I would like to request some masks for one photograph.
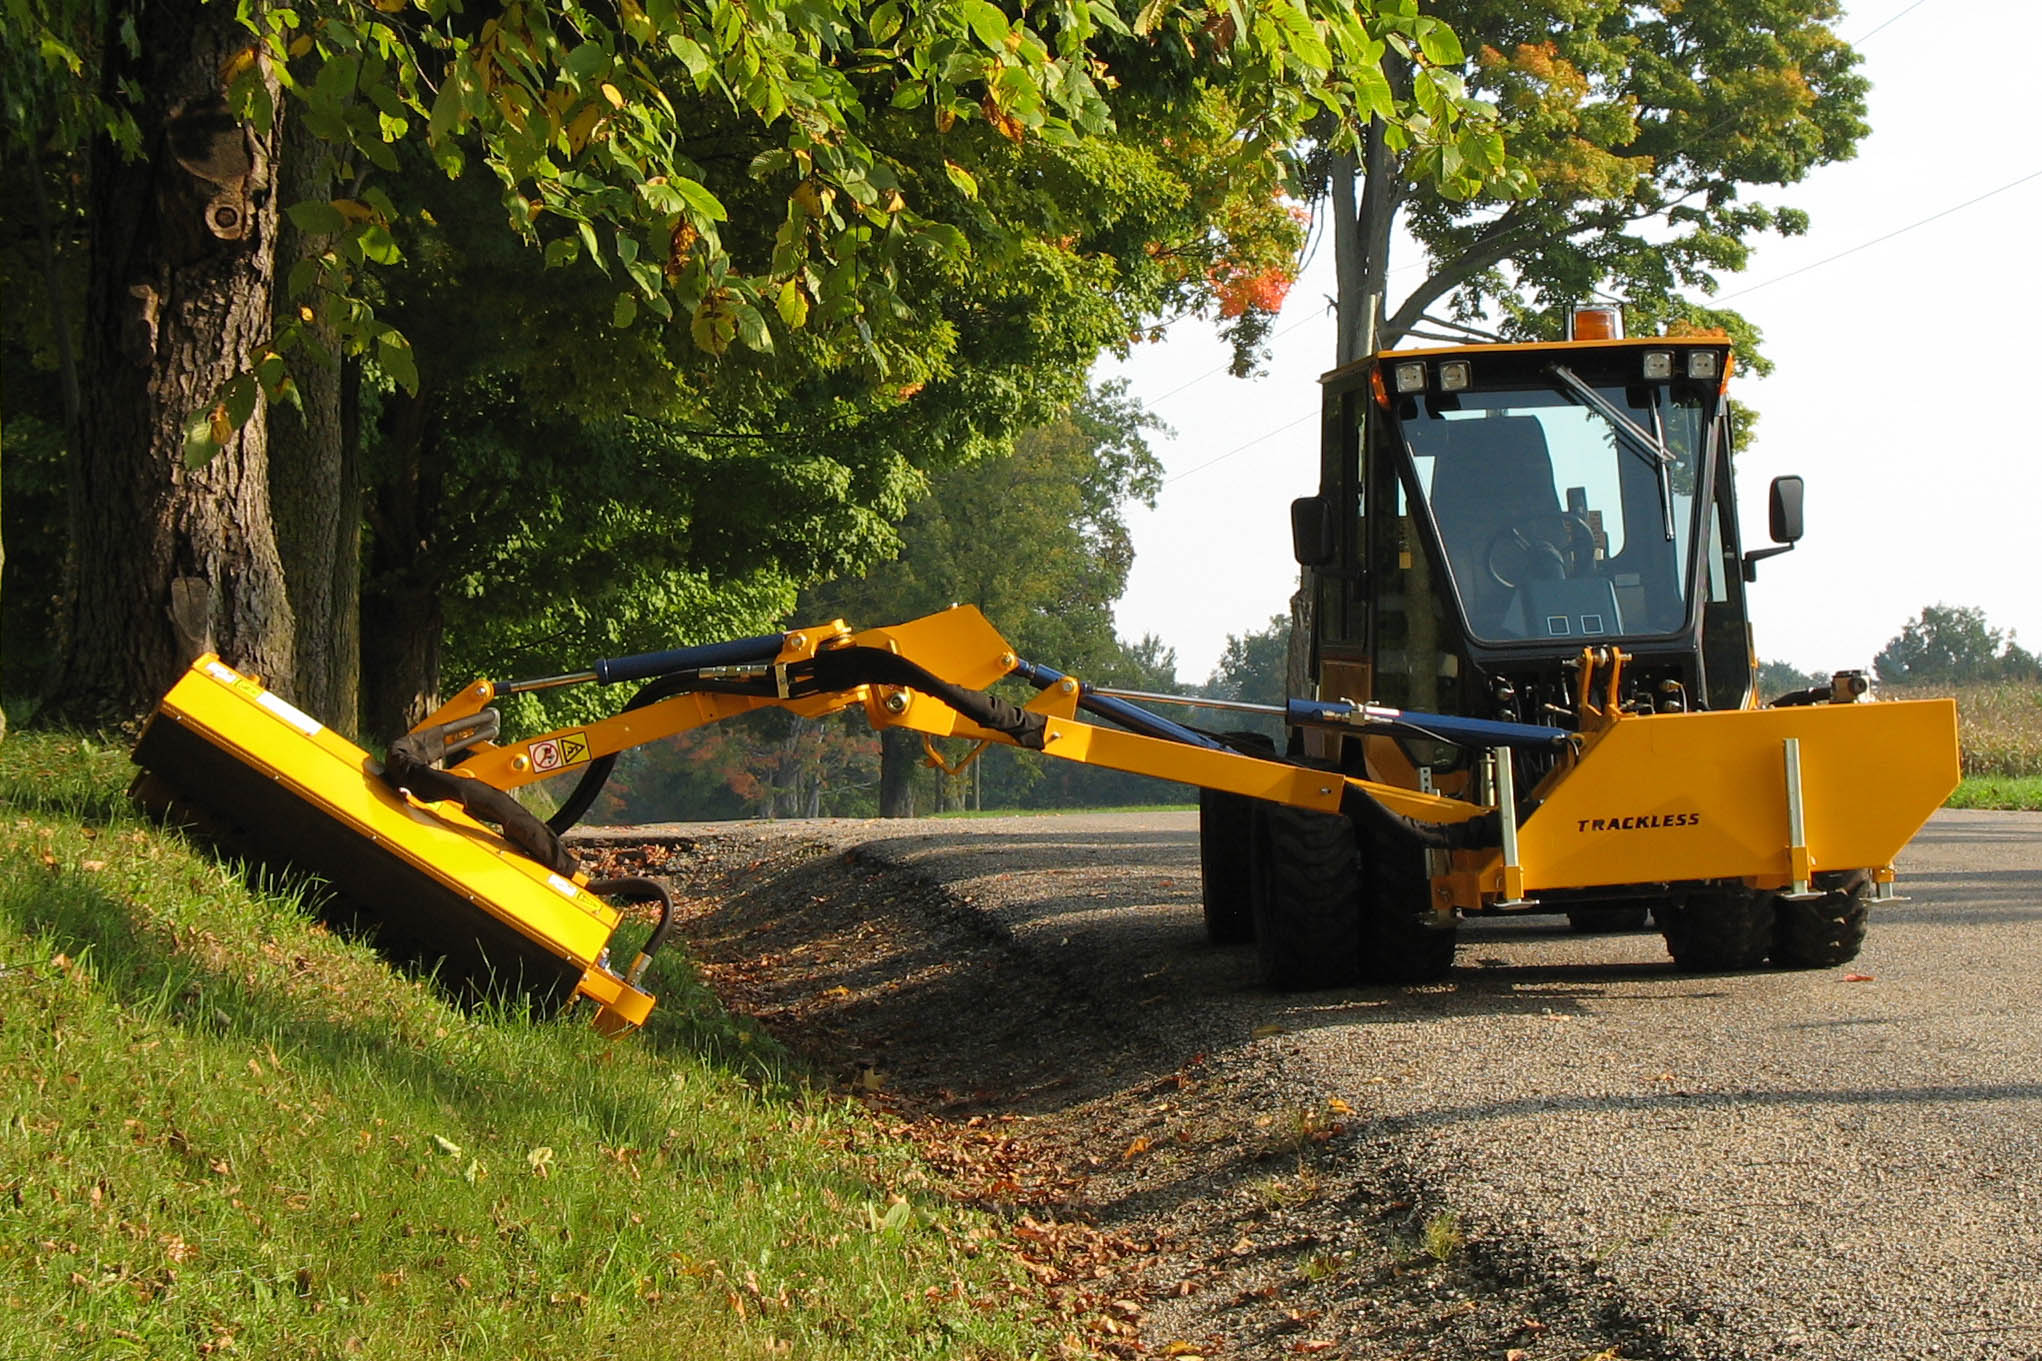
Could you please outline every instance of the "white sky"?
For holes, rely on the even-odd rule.
[[[1813,222],[1806,237],[1763,240],[1743,274],[1723,277],[1718,295],[1761,327],[1773,377],[1733,379],[1733,392],[1761,415],[1756,439],[1739,458],[1744,546],[1767,545],[1765,485],[1777,473],[1807,478],[1807,535],[1795,551],[1762,564],[1751,598],[1758,654],[1813,671],[1863,665],[1927,603],[1978,606],[2032,650],[2042,643],[2042,422],[2019,405],[2038,376],[2042,337],[2042,145],[2033,140],[2034,98],[2022,81],[1966,79],[1948,58],[1954,27],[2013,41],[2037,19],[2037,0],[1860,0],[1836,26],[1862,53],[1872,131],[1852,161],[1826,167],[1786,191],[1759,198],[1805,208]],[[1225,376],[1226,353],[1212,329],[1185,322],[1097,376],[1119,376],[1176,434],[1150,439],[1169,477],[1154,511],[1130,510],[1137,559],[1116,619],[1126,639],[1153,633],[1177,650],[1179,679],[1202,682],[1231,634],[1254,629],[1285,608],[1297,574],[1289,551],[1288,502],[1315,490],[1318,378],[1334,357],[1330,246],[1296,284],[1275,327],[1265,378],[1245,382]],[[1420,258],[1412,245],[1391,260],[1393,303],[1409,288]]]

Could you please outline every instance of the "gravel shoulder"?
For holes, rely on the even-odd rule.
[[[1279,996],[1252,986],[1252,949],[1207,947],[1199,911],[1195,817],[1184,814],[626,828],[584,835],[611,863],[664,873],[680,888],[688,946],[728,1004],[755,1016],[839,1084],[999,1155],[957,1183],[1029,1224],[1083,1223],[1097,1230],[1082,1271],[1060,1276],[1076,1328],[1094,1349],[1123,1355],[1577,1358],[1589,1357],[2038,1358],[2042,1345],[2042,1028],[2032,998],[2042,967],[2042,814],[1942,813],[1902,860],[1906,902],[1878,909],[1867,953],[1846,970],[1695,977],[1673,973],[1656,934],[1574,935],[1551,919],[1469,923],[1452,978],[1438,985]]]

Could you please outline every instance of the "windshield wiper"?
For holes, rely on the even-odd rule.
[[[1610,423],[1616,432],[1655,472],[1666,541],[1672,542],[1676,536],[1673,512],[1670,467],[1675,460],[1658,435],[1645,429],[1564,365],[1556,363],[1548,366],[1548,372],[1558,379],[1564,389]]]

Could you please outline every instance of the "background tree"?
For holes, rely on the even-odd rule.
[[[1826,683],[1828,678],[1804,672],[1782,661],[1761,661],[1758,671],[1758,689],[1761,698],[1768,699]]]
[[[1721,272],[1742,269],[1755,234],[1805,230],[1804,214],[1746,198],[1748,188],[1794,184],[1819,165],[1850,157],[1863,134],[1866,82],[1856,72],[1857,57],[1833,32],[1837,0],[1735,0],[1703,5],[1670,0],[1444,0],[1429,8],[1457,33],[1471,55],[1464,69],[1470,90],[1495,102],[1521,172],[1461,199],[1441,194],[1424,172],[1455,149],[1410,146],[1394,125],[1373,124],[1355,154],[1329,157],[1332,222],[1340,280],[1338,359],[1344,363],[1365,353],[1370,315],[1380,321],[1373,347],[1386,348],[1433,316],[1500,325],[1510,337],[1556,337],[1572,304],[1600,295],[1623,298],[1639,333],[1665,325],[1723,327],[1738,341],[1741,358],[1757,364],[1756,334],[1737,314],[1700,303]],[[1391,233],[1399,219],[1427,254],[1427,275],[1400,301],[1386,295]]]
[[[1880,683],[1899,686],[1948,686],[2010,679],[2031,680],[2038,676],[2038,660],[2015,642],[2012,634],[1989,626],[1982,609],[1939,604],[1924,607],[1874,658],[1875,673]]]

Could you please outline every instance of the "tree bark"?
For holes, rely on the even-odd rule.
[[[358,729],[359,624],[349,616],[358,609],[360,501],[358,488],[351,485],[354,462],[343,399],[343,377],[336,336],[319,327],[312,334],[326,352],[293,364],[293,380],[300,398],[297,409],[280,409],[271,426],[270,483],[279,553],[285,569],[295,623],[296,703],[351,737]],[[283,205],[334,196],[330,156],[298,119],[284,128],[278,198]],[[280,219],[278,257],[284,274],[300,260],[315,258],[331,246],[331,238],[300,233],[286,217]],[[283,310],[296,305],[293,299],[279,298]]]
[[[361,711],[367,738],[383,742],[406,732],[439,705],[441,650],[444,625],[439,569],[432,548],[440,516],[441,486],[427,384],[415,395],[392,393],[384,405],[383,442],[391,463],[390,473],[375,487],[369,517],[372,527],[367,576],[360,599]]]
[[[1359,161],[1348,155],[1335,155],[1331,170],[1337,286],[1336,365],[1352,362],[1394,343],[1399,337],[1384,331],[1391,231],[1401,201],[1396,157],[1384,138],[1384,123],[1373,119],[1364,133]]]
[[[891,819],[916,816],[914,785],[922,754],[920,735],[914,731],[895,727],[881,730],[880,815]]]
[[[71,557],[62,604],[49,710],[62,720],[96,722],[130,717],[147,709],[200,651],[211,650],[287,692],[293,687],[293,621],[270,518],[266,418],[260,407],[203,468],[184,467],[184,427],[269,337],[277,211],[272,177],[278,128],[237,123],[227,112],[220,73],[250,42],[229,5],[126,4],[114,5],[109,27],[134,22],[141,56],[123,61],[121,43],[108,41],[109,77],[132,80],[143,96],[136,111],[145,154],[129,162],[104,138],[95,146],[85,338],[86,371],[94,375],[94,400],[84,406],[71,486]]]

